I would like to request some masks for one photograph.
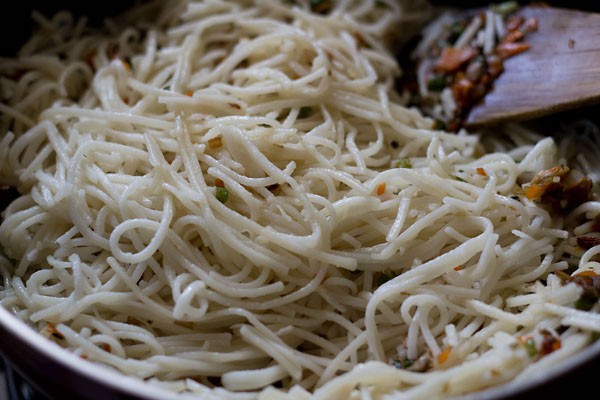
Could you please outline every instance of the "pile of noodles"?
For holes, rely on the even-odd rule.
[[[551,136],[538,136],[518,126],[507,127],[500,139],[487,139],[497,151],[485,151],[478,135],[441,132],[417,110],[406,108],[394,85],[401,71],[392,50],[427,13],[427,4],[405,1],[176,0],[145,3],[94,31],[67,12],[48,19],[34,14],[40,28],[15,58],[0,60],[0,180],[22,194],[4,210],[0,227],[0,304],[45,336],[78,356],[178,393],[201,393],[235,399],[327,399],[434,398],[471,392],[513,380],[524,380],[586,348],[600,329],[598,303],[588,312],[574,307],[582,290],[563,276],[600,270],[598,245],[586,250],[577,246],[576,236],[593,235],[600,205],[592,200],[562,216],[523,196],[522,185],[543,169],[573,161],[586,174],[597,170],[597,128],[585,124],[573,129],[586,138],[571,137],[560,150]],[[552,351],[539,351],[551,337]]]

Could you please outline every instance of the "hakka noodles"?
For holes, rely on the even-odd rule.
[[[95,31],[67,12],[49,18],[33,14],[40,27],[15,58],[1,60],[1,103],[0,172],[5,186],[18,188],[20,195],[3,211],[0,304],[47,338],[80,357],[177,393],[203,393],[203,399],[327,399],[440,398],[472,392],[514,380],[525,381],[592,344],[600,330],[599,304],[600,204],[597,200],[599,129],[584,120],[563,129],[563,143],[517,125],[503,127],[493,134],[451,133],[436,129],[434,120],[405,105],[408,98],[395,89],[401,71],[392,49],[431,11],[427,4],[408,1],[184,1],[146,2]]]

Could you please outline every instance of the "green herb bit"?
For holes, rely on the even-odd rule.
[[[412,165],[409,159],[405,158],[399,160],[394,163],[394,168],[402,168],[411,169],[412,167]]]
[[[443,75],[435,75],[429,79],[427,83],[427,86],[429,90],[436,91],[440,91],[444,89],[447,85],[446,81],[446,77]]]
[[[592,309],[596,302],[583,296],[576,300],[574,304],[575,308],[579,310],[588,311]]]
[[[309,117],[313,112],[313,111],[312,107],[304,106],[306,107],[301,107],[298,114],[298,118],[301,119]]]
[[[458,39],[464,31],[467,25],[464,21],[457,21],[452,24],[450,28],[449,33],[447,40],[448,44],[454,44]],[[442,47],[446,47],[444,46],[439,46]]]
[[[535,342],[533,338],[528,338],[525,343],[525,348],[530,358],[534,358],[538,353],[538,352],[535,346]]]
[[[216,187],[216,198],[222,203],[226,203],[229,197],[229,193],[227,189],[222,187]]]
[[[461,182],[466,182],[466,180],[458,176],[454,176],[454,179]]]
[[[437,119],[436,118],[434,125],[433,124],[433,129],[440,130],[445,130],[446,128],[446,124],[444,121]]]
[[[517,11],[519,9],[519,5],[517,1],[507,1],[502,3],[496,4],[492,6],[492,11],[503,16],[506,16]]]
[[[414,362],[410,359],[399,360],[397,359],[392,359],[392,362],[395,368],[400,369],[406,369],[412,366]]]
[[[379,286],[383,285],[384,284],[397,276],[395,273],[388,269],[388,270],[383,271],[379,278],[378,277],[378,282]]]

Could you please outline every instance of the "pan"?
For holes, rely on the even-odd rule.
[[[0,351],[9,369],[21,376],[43,396],[53,399],[125,399],[148,400],[169,399],[172,394],[133,378],[126,377],[111,369],[92,364],[66,351],[42,337],[0,306]],[[525,382],[515,382],[462,397],[466,400],[488,399],[500,400],[542,398],[555,398],[572,394],[575,389],[590,387],[600,369],[600,341],[563,363]],[[70,1],[20,1],[15,3],[11,12],[3,14],[4,23],[0,25],[2,37],[11,39],[0,41],[0,55],[12,56],[30,34],[33,26],[30,16],[33,9],[48,15],[63,9],[71,10],[75,15],[87,15],[92,25],[100,25],[104,18],[115,15],[131,6],[134,2],[125,0],[96,2]],[[561,114],[539,121],[541,125],[554,123],[568,118],[596,117],[598,108],[590,108]],[[588,1],[575,2],[557,1],[549,4],[596,11],[597,6]],[[480,1],[436,1],[435,5],[470,7],[479,7],[488,3]]]

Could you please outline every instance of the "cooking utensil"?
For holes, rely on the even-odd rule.
[[[537,18],[539,31],[528,34],[525,41],[531,45],[529,50],[504,61],[504,71],[494,82],[492,90],[486,94],[483,100],[470,111],[465,126],[472,127],[494,124],[507,121],[526,120],[573,108],[600,103],[600,13],[587,12],[557,7],[525,7],[518,12],[525,18]]]

